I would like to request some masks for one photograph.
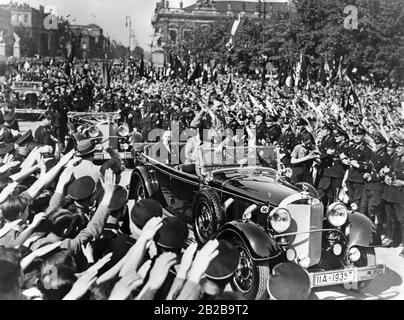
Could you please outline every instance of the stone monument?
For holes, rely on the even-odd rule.
[[[164,51],[164,45],[162,33],[160,28],[159,28],[155,30],[155,32],[152,44],[152,60],[154,65],[158,67],[163,67],[164,65],[165,56]]]
[[[20,37],[15,33],[14,32],[14,36],[15,42],[13,48],[13,55],[15,58],[19,58],[21,57],[20,50]]]
[[[3,34],[3,30],[1,30],[0,33],[0,57],[4,57],[6,54],[6,44],[4,42]]]

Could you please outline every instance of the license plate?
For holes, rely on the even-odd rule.
[[[332,272],[328,272],[316,273],[314,276],[313,286],[315,287],[322,286],[326,286],[345,283],[354,282],[356,281],[357,275],[357,270],[343,270],[345,271]]]

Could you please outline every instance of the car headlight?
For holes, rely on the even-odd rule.
[[[329,223],[335,227],[340,227],[346,223],[348,216],[348,209],[343,203],[337,202],[330,205],[327,210],[327,219]]]
[[[269,213],[268,221],[274,230],[275,231],[279,233],[285,232],[290,226],[291,222],[291,216],[288,210],[284,208],[277,208],[273,210],[272,210],[270,214]]]

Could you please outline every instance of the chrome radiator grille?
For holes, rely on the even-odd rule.
[[[291,215],[292,221],[291,226],[287,233],[292,233],[296,232],[299,234],[288,236],[289,242],[296,252],[296,256],[298,261],[306,258],[310,258],[310,267],[319,263],[321,256],[322,236],[322,232],[307,232],[322,229],[323,225],[323,206],[320,202],[319,204],[310,205],[292,204],[287,207]]]

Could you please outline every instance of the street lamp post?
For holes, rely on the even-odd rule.
[[[132,33],[133,31],[131,27],[131,17],[129,16],[127,16],[125,17],[126,21],[126,28],[128,28],[129,34],[129,41],[128,56],[128,60],[130,57],[131,49],[131,45]]]

